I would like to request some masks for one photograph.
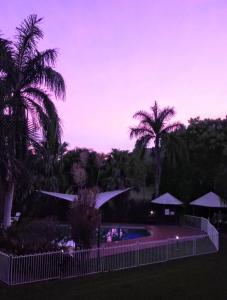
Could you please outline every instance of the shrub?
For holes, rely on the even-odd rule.
[[[58,235],[56,226],[56,222],[52,219],[44,219],[42,220],[24,220],[23,222],[13,225],[5,232],[3,244],[3,248],[9,252],[20,255],[29,253],[46,252],[56,250],[59,248],[57,243],[58,239]]]

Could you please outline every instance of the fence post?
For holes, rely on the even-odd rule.
[[[63,275],[63,271],[64,265],[63,264],[64,256],[63,258],[64,252],[62,249],[60,252],[60,257],[59,261],[60,259],[59,264],[59,279],[62,279]]]
[[[99,247],[97,249],[97,268],[98,272],[99,272],[103,271],[101,269],[101,263],[100,248],[100,244]]]
[[[9,256],[8,271],[8,285],[11,285],[12,283],[12,257],[10,254]]]
[[[193,256],[197,255],[196,254],[196,240],[194,237],[193,242]]]
[[[217,251],[219,251],[219,234],[217,232],[216,236],[217,242]]]
[[[137,251],[136,260],[136,266],[139,266],[139,263],[140,259],[139,261],[140,256],[139,258],[140,254],[139,251],[140,253],[140,244],[137,240],[137,249],[136,253]]]

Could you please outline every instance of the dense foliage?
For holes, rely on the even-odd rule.
[[[131,152],[114,149],[107,155],[98,153],[93,150],[76,148],[78,149],[68,151],[65,149],[63,154],[60,155],[56,154],[56,159],[49,160],[50,170],[52,170],[54,177],[48,176],[44,168],[45,162],[39,155],[33,155],[32,159],[34,166],[33,177],[29,177],[30,185],[23,183],[23,198],[18,195],[14,206],[14,210],[19,210],[23,209],[25,215],[44,217],[50,215],[57,215],[61,218],[65,219],[70,206],[64,202],[46,198],[36,192],[29,192],[38,189],[57,191],[65,193],[78,193],[78,185],[74,183],[73,168],[75,164],[86,170],[86,187],[94,187],[98,183],[100,191],[112,190],[132,186],[136,188],[130,195],[130,201],[124,204],[124,213],[128,218],[132,215],[138,215],[138,205],[151,199],[153,192],[152,186],[154,183],[154,169],[152,166],[152,149],[147,149],[143,156],[138,148]],[[227,119],[219,119],[215,120],[209,119],[202,120],[196,118],[190,120],[188,127],[175,132],[171,133],[171,138],[166,144],[161,181],[161,193],[169,192],[183,200],[186,203],[193,200],[203,194],[212,190],[223,197],[227,198],[226,178],[227,174]],[[104,216],[112,216],[111,219],[118,214],[119,219],[123,219],[123,213],[116,202],[108,204],[103,209]],[[181,151],[183,144],[185,149]],[[81,155],[83,161],[81,164]],[[180,146],[178,146],[180,139]]]
[[[188,150],[188,160],[184,160],[171,166],[166,159],[165,161],[161,186],[161,190],[170,192],[187,202],[192,200],[201,195],[210,191],[213,191],[227,199],[227,189],[226,185],[227,167],[227,119],[208,119],[202,120],[199,118],[189,119],[189,126],[179,133],[176,133],[184,142]]]

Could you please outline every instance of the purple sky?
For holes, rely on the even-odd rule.
[[[64,140],[70,143],[71,148],[76,146],[92,148],[98,151],[108,152],[111,148],[132,149],[134,142],[129,140],[129,126],[136,124],[132,117],[135,111],[142,109],[147,110],[156,99],[161,106],[175,106],[177,113],[177,119],[185,123],[191,117],[224,117],[227,113],[227,0],[88,0],[10,0],[1,2],[0,19],[0,28],[6,37],[12,37],[15,28],[23,19],[32,13],[37,13],[40,17],[44,17],[43,24],[45,39],[41,46],[47,48],[58,48],[60,52],[58,63],[58,69],[64,76],[67,86],[67,97],[66,102],[57,104],[64,127]]]

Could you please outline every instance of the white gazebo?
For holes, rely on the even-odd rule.
[[[151,215],[156,218],[156,221],[160,222],[164,222],[164,224],[168,223],[173,224],[178,224],[179,222],[179,218],[177,212],[183,203],[178,199],[169,193],[166,193],[162,195],[151,201],[152,204],[156,205],[160,206],[159,207],[155,213],[152,209],[150,212]]]
[[[151,203],[155,204],[166,205],[182,205],[183,203],[175,197],[169,193],[166,193],[162,195],[151,201]]]
[[[221,197],[216,194],[212,192],[210,192],[206,194],[191,202],[190,205],[205,207],[210,208],[227,208],[227,204]]]
[[[99,193],[97,194],[96,199],[96,208],[98,208],[98,209],[103,205],[112,199],[132,189],[133,188],[127,188],[125,189],[117,190]],[[71,202],[73,202],[77,197],[77,195],[69,194],[58,193],[45,191],[39,191],[43,194],[64,200]]]

